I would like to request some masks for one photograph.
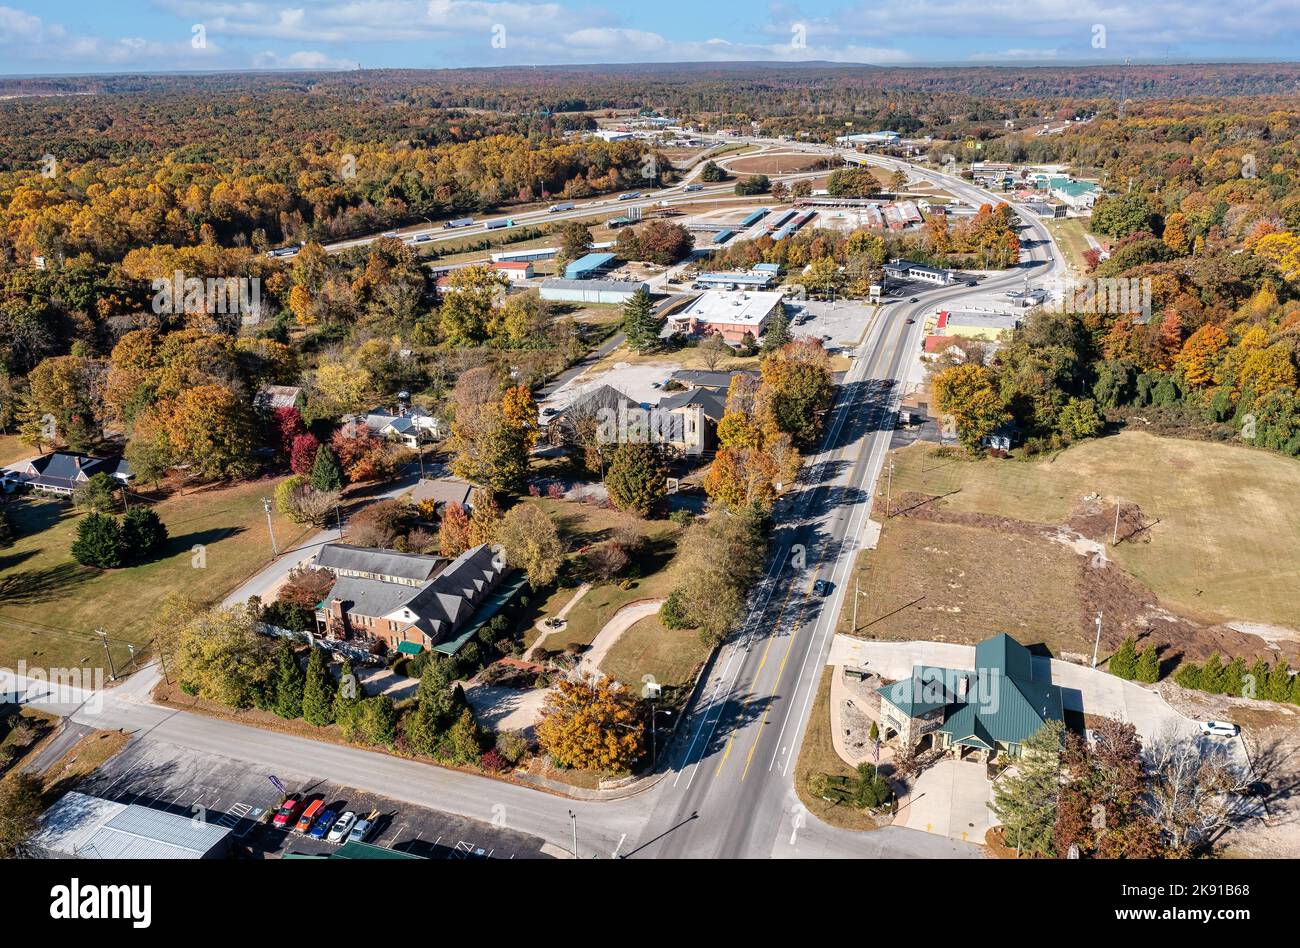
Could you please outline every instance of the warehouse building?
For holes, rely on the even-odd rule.
[[[770,271],[752,270],[748,272],[709,272],[703,273],[696,277],[694,282],[710,288],[743,288],[759,290],[767,288],[773,282],[774,276]]]
[[[602,252],[604,253],[589,253],[565,266],[564,278],[568,280],[577,280],[592,279],[612,268],[617,258],[614,253]]]
[[[648,284],[641,282],[586,279],[547,279],[541,284],[540,295],[543,300],[566,302],[624,304],[640,289],[648,289]]]
[[[41,858],[119,859],[202,859],[223,858],[229,853],[229,828],[137,804],[125,804],[73,791],[68,793],[43,815],[40,829],[26,845],[31,854]]]

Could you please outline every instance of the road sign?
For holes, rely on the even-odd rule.
[[[274,775],[267,775],[270,781],[280,793],[287,795],[287,790],[283,783]]]

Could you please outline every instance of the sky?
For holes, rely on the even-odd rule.
[[[738,0],[607,0],[273,0],[0,0],[0,75],[272,69],[422,68],[581,63],[822,60],[885,65],[1032,63],[1294,60],[1300,47],[1300,0],[902,0],[863,2],[742,2]]]

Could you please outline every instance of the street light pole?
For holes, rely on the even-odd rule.
[[[273,559],[278,557],[278,548],[274,534],[273,525],[271,514],[271,501],[264,497],[262,501],[267,518],[268,530],[273,551]]]
[[[576,813],[570,809],[568,813],[572,823],[572,846],[573,858],[578,859],[577,836],[577,820]]]
[[[1095,618],[1096,630],[1096,636],[1094,646],[1094,651],[1092,659],[1092,667],[1095,671],[1097,663],[1099,643],[1102,625],[1102,612],[1099,610]]]
[[[106,632],[102,628],[95,631],[100,636],[104,646],[110,673],[110,681],[116,681],[116,675],[108,639]]]
[[[1120,514],[1120,508],[1121,502],[1118,497],[1116,500],[1116,508],[1112,542],[1112,547],[1118,544],[1118,530]]]

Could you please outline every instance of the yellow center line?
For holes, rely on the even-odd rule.
[[[795,640],[804,623],[810,594],[816,578],[812,578],[804,591],[798,620],[792,629],[786,649],[781,661],[773,688],[773,694],[779,686]],[[748,772],[754,753],[761,738],[771,706],[770,701],[760,720],[756,737],[746,757],[746,763],[739,780],[743,782]]]

